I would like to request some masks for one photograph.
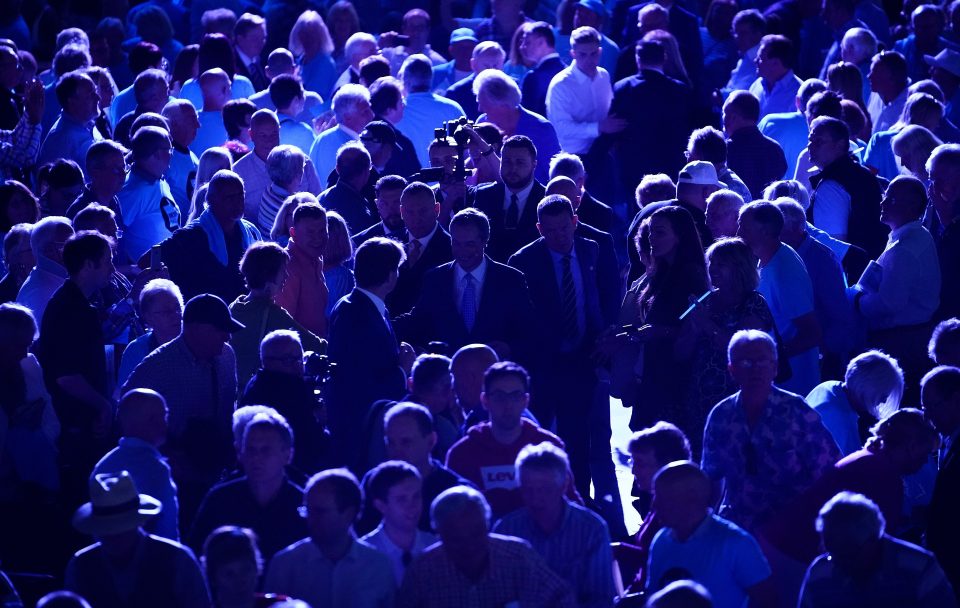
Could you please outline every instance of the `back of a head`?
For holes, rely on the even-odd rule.
[[[395,241],[380,237],[375,237],[366,241],[359,246],[355,255],[355,278],[358,287],[366,289],[376,288],[382,285],[388,280],[391,273],[395,273],[405,258],[404,249]]]
[[[347,84],[343,86],[334,94],[332,102],[333,110],[339,121],[344,116],[354,111],[358,104],[363,100],[369,101],[370,97],[369,90],[361,85],[353,84]]]
[[[139,129],[132,137],[130,148],[135,162],[147,158],[153,154],[165,144],[170,146],[170,138],[168,133],[164,130],[158,127],[152,126],[147,126]]]
[[[499,70],[488,69],[480,72],[474,80],[473,89],[474,93],[484,95],[489,103],[512,108],[518,106],[521,100],[521,90],[514,80]]]
[[[644,40],[636,44],[636,59],[638,64],[641,68],[648,67],[662,67],[666,61],[666,52],[663,43],[658,40]]]
[[[645,608],[713,608],[712,598],[706,588],[693,580],[679,580],[671,583],[649,597]]]
[[[433,73],[432,63],[426,55],[420,54],[416,54],[410,56],[405,59],[401,67],[399,75],[408,93],[412,93],[428,91],[432,83]]]
[[[37,608],[91,608],[90,604],[81,596],[70,591],[56,591],[43,596],[36,604]]]
[[[723,108],[734,111],[740,118],[754,124],[759,123],[760,113],[760,102],[751,92],[743,90],[732,93],[725,103]]]

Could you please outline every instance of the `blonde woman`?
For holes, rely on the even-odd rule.
[[[322,17],[316,11],[308,10],[302,13],[292,28],[289,39],[289,49],[297,58],[300,68],[300,76],[305,89],[316,92],[324,99],[329,99],[334,84],[338,76],[333,56],[334,46],[332,38]]]
[[[221,169],[232,170],[232,158],[229,150],[223,147],[213,147],[204,151],[200,158],[196,177],[194,194],[191,201],[188,219],[188,223],[198,217],[206,207],[206,187],[211,178]]]

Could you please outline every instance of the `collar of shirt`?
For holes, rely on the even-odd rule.
[[[922,223],[918,220],[907,222],[907,223],[894,230],[891,231],[888,237],[888,243],[893,243],[900,239],[905,233],[915,230],[919,227],[922,228]]]
[[[394,542],[385,531],[383,521],[379,526],[363,540],[388,554],[402,555],[406,551],[398,546]],[[417,529],[415,535],[414,542],[408,553],[415,554],[419,554],[434,542],[429,535],[421,530]]]
[[[761,79],[761,81],[764,91],[769,95],[773,93],[777,90],[781,90],[791,83],[795,75],[794,74],[793,70],[788,70],[780,79],[775,82],[771,83],[765,79]]]
[[[534,70],[541,66],[545,61],[554,57],[559,58],[559,54],[557,52],[553,52],[548,54],[540,59],[537,63],[531,70]]]
[[[568,255],[571,257],[571,263],[577,262],[576,248],[574,245],[567,254],[557,252],[553,250],[548,248],[548,250],[553,260],[554,264],[561,264],[564,258]]]
[[[410,237],[409,242],[416,240],[420,242],[422,249],[426,249],[427,246],[439,227],[439,223],[435,223],[433,228],[426,236],[416,239]]]
[[[37,257],[36,268],[41,271],[46,272],[65,279],[69,276],[64,266],[43,255]]]
[[[385,319],[386,307],[384,300],[375,294],[363,288],[358,287],[355,289],[370,298],[377,308],[381,316]]]
[[[482,285],[485,278],[485,274],[487,267],[487,260],[484,255],[484,258],[478,266],[468,273],[474,277],[475,281],[478,285]],[[457,285],[462,285],[464,278],[467,273],[459,264],[454,264],[455,274]]]
[[[60,118],[62,127],[66,128],[68,127],[72,129],[81,129],[87,131],[92,131],[95,127],[95,123],[96,117],[86,122],[81,122],[76,120],[65,111],[61,111]]]
[[[345,133],[350,136],[352,140],[359,140],[359,134],[351,129],[342,124],[338,124],[337,128],[341,129]]]
[[[121,447],[147,451],[160,458],[160,453],[155,446],[137,437],[121,436],[117,444]]]
[[[252,58],[243,53],[238,47],[237,50],[237,54],[244,66],[247,67],[256,60],[256,58]]]
[[[904,104],[908,94],[908,87],[905,87],[895,98],[888,103],[883,103],[882,106],[884,110],[889,108],[898,104],[902,105]]]
[[[703,521],[699,524],[690,536],[684,541],[680,541],[676,538],[675,531],[671,528],[669,529],[670,534],[674,541],[686,543],[691,541],[700,536],[704,535],[713,522],[713,509],[708,509],[707,514]]]
[[[592,78],[580,69],[578,65],[574,62],[569,67],[572,77],[578,81],[591,84],[595,83],[601,76],[601,70],[604,69],[600,66],[597,67],[597,73]]]
[[[760,43],[751,48],[746,51],[743,56],[747,61],[754,62],[757,56],[759,49]]]
[[[516,193],[518,200],[518,207],[519,215],[522,215],[526,201],[529,196],[535,181],[534,177],[532,175],[529,183],[520,190],[514,193],[509,189],[511,188],[505,186],[504,210],[508,209],[510,205],[512,195]]]

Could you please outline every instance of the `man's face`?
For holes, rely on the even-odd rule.
[[[274,429],[254,426],[245,433],[242,449],[240,455],[240,461],[243,466],[245,474],[252,483],[259,483],[277,480],[284,476],[284,467],[290,463],[292,454],[291,448],[285,444],[278,431]]]
[[[432,196],[422,195],[409,195],[401,197],[400,212],[403,223],[413,238],[424,238],[436,225],[439,212],[439,205]]]
[[[524,60],[529,63],[535,63],[542,54],[542,47],[546,44],[542,37],[530,32],[525,32],[521,38],[519,48],[521,54]]]
[[[579,69],[589,76],[596,75],[601,56],[601,50],[599,44],[587,43],[580,43],[573,45],[571,51],[571,55]]]
[[[500,170],[501,179],[510,188],[517,190],[522,189],[531,181],[536,165],[536,160],[527,149],[505,146],[502,151]]]
[[[423,434],[412,416],[402,415],[393,417],[384,429],[386,449],[389,458],[407,462],[419,468],[429,461],[431,451],[436,442],[436,436],[434,432]]]
[[[411,41],[410,47],[415,48],[421,48],[427,43],[430,27],[430,20],[422,16],[414,16],[403,20],[402,27],[402,33],[410,37]]]
[[[409,477],[397,483],[388,490],[386,500],[374,499],[374,506],[383,516],[384,522],[390,525],[403,530],[412,530],[416,529],[423,508],[422,489],[422,483],[420,479],[415,477]]]
[[[352,525],[356,516],[356,509],[348,508],[341,510],[337,504],[334,491],[329,485],[322,482],[314,485],[310,492],[305,496],[306,518],[308,531],[312,539],[321,544],[337,540],[347,533]]]
[[[504,431],[511,431],[517,428],[521,422],[521,416],[529,402],[529,394],[521,379],[515,375],[511,374],[494,380],[486,391],[481,394],[481,402],[490,415],[490,420],[492,425]]]
[[[566,486],[566,477],[558,475],[557,471],[528,467],[520,471],[520,492],[524,505],[535,516],[539,513],[546,513],[553,512],[563,503]]]
[[[454,260],[464,270],[470,271],[477,267],[483,260],[486,244],[482,239],[480,229],[472,225],[458,224],[450,229],[452,252]]]
[[[888,90],[891,86],[891,76],[888,69],[877,59],[873,59],[868,75],[871,91],[880,93],[882,91]]]
[[[755,254],[757,249],[765,240],[763,237],[762,231],[759,225],[749,213],[744,213],[739,216],[736,236],[742,239]]]
[[[634,477],[634,485],[637,490],[641,492],[652,492],[652,480],[657,471],[661,468],[661,464],[657,460],[653,449],[641,449],[631,453],[632,467],[632,473]]]
[[[729,103],[722,108],[722,123],[724,134],[729,137],[739,128],[740,124],[739,116],[731,108]]]
[[[279,145],[280,136],[279,133],[279,124],[269,120],[259,120],[256,124],[251,126],[250,132],[250,136],[258,155],[265,159],[271,151]]]
[[[757,72],[759,77],[765,79],[772,79],[781,72],[783,65],[780,60],[769,56],[769,50],[765,45],[761,45],[756,58]]]
[[[756,32],[752,26],[740,21],[733,29],[733,36],[735,44],[739,53],[744,54],[757,43],[757,37]]]
[[[457,158],[456,148],[445,145],[434,145],[429,150],[429,158],[431,167],[442,167],[447,175],[451,175],[455,169]]]
[[[488,527],[483,513],[479,508],[465,507],[458,512],[450,514],[437,530],[442,542],[445,551],[455,567],[464,572],[476,572],[482,569],[484,564],[488,558],[489,546]]]
[[[811,162],[819,168],[823,168],[838,158],[848,148],[848,143],[844,141],[835,141],[824,127],[818,126],[811,130],[808,141],[808,150]]]
[[[344,125],[348,128],[358,133],[362,131],[367,124],[374,119],[374,114],[368,101],[364,99],[360,99],[354,107],[353,111],[344,115]]]
[[[706,222],[708,227],[715,238],[728,237],[736,236],[737,231],[737,217],[736,213],[719,204],[711,205],[708,203],[706,211]]]
[[[175,143],[183,147],[187,147],[193,142],[200,127],[196,110],[191,106],[180,106],[181,109],[175,120],[171,124],[171,136]]]
[[[895,183],[888,186],[880,205],[880,221],[894,230],[916,218],[911,217],[911,209],[904,197],[900,188],[899,189]]]
[[[777,372],[777,359],[776,352],[771,350],[767,343],[760,341],[741,342],[731,353],[731,359],[728,365],[728,370],[738,385],[745,390],[753,389],[760,390],[768,388],[772,385]]]
[[[100,98],[93,83],[85,80],[77,88],[74,94],[69,100],[69,112],[78,120],[83,122],[94,119],[99,112],[99,104]]]
[[[930,184],[929,188],[934,204],[945,205],[953,204],[960,196],[960,174],[948,167],[946,163],[942,162],[936,162],[931,166],[930,177]]]
[[[166,292],[158,292],[152,299],[150,306],[142,310],[142,315],[148,326],[152,328],[162,336],[175,336],[180,334],[182,319],[182,307],[177,298]]]
[[[156,151],[149,156],[141,160],[136,161],[138,166],[149,175],[155,178],[159,178],[166,174],[169,168],[172,156],[172,146],[169,141],[162,141]]]
[[[238,221],[243,216],[245,196],[243,182],[230,180],[220,182],[216,191],[216,197],[208,197],[208,204],[211,212],[218,221],[225,223]]]
[[[381,219],[388,230],[393,231],[403,228],[404,222],[401,216],[401,211],[400,204],[402,189],[395,188],[389,189],[381,189],[376,198],[376,206]]]
[[[566,213],[560,213],[555,215],[546,215],[541,218],[537,225],[538,230],[543,238],[548,249],[559,254],[569,254],[573,247],[575,230],[577,225],[577,216],[571,216]]]
[[[230,333],[210,323],[195,322],[186,324],[185,331],[189,331],[191,338],[189,343],[195,357],[202,360],[210,360],[222,354],[224,347],[230,338]]]
[[[102,164],[97,167],[88,167],[88,172],[91,179],[91,184],[95,189],[100,190],[106,193],[110,196],[114,196],[119,193],[124,184],[127,173],[127,166],[126,161],[122,154],[118,153],[112,153],[102,160]]]
[[[266,41],[266,28],[265,27],[255,27],[249,30],[245,33],[236,37],[236,46],[246,55],[251,58],[257,58],[264,49]]]
[[[304,372],[304,353],[301,345],[292,340],[274,340],[263,354],[262,363],[264,369],[302,378]]]
[[[948,436],[955,432],[958,427],[958,401],[960,401],[960,393],[950,396],[928,384],[922,388],[921,401],[926,416],[941,435]]]
[[[913,28],[916,38],[919,43],[929,43],[937,41],[942,34],[944,23],[933,9],[928,11],[924,11],[912,19]]]
[[[141,106],[144,110],[157,113],[160,113],[167,102],[169,97],[169,87],[165,80],[155,84],[149,89]]]
[[[297,244],[303,248],[315,257],[321,257],[326,247],[328,239],[328,230],[326,218],[311,218],[303,218],[293,226],[291,234]]]
[[[94,267],[95,273],[95,283],[98,289],[102,289],[109,284],[116,269],[113,262],[112,250],[107,246],[98,264]]]

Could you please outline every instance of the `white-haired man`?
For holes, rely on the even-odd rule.
[[[337,124],[319,134],[310,149],[309,155],[318,176],[327,177],[334,168],[337,150],[346,143],[358,140],[360,131],[375,117],[370,106],[370,95],[366,88],[358,84],[349,84],[340,88],[333,98],[333,110]]]

